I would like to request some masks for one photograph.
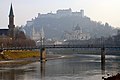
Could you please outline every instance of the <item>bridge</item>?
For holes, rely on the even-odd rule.
[[[42,49],[44,48],[48,49],[55,48],[84,48],[89,49],[90,48],[94,48],[99,49],[97,48],[101,49],[101,69],[104,70],[105,69],[104,65],[105,67],[105,50],[106,48],[111,49],[112,48],[113,49],[117,49],[115,48],[120,49],[120,46],[107,46],[101,45],[97,46],[96,44],[96,46],[90,45],[40,45],[42,46],[28,47],[6,47],[2,48],[2,46],[0,49],[1,51],[6,50],[28,50],[39,49],[40,51],[40,57],[41,63],[44,61],[46,61],[45,56],[46,52],[45,54],[44,51],[46,49]]]
[[[104,48],[107,49],[105,48],[112,49],[110,48],[115,49],[117,49],[115,48],[120,49],[120,46],[106,46],[100,45],[96,46],[86,45],[43,45],[41,46],[27,47],[4,47],[2,48],[1,46],[0,50],[28,50],[39,49],[44,48],[48,49],[53,48],[101,48],[99,49]]]

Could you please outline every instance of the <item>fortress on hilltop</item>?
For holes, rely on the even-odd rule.
[[[43,17],[47,17],[58,18],[68,16],[79,16],[84,17],[84,10],[80,10],[80,12],[72,12],[72,9],[70,8],[68,9],[62,9],[64,10],[60,9],[55,12],[57,13],[54,13],[50,12],[52,13],[42,14],[38,13],[38,18]]]

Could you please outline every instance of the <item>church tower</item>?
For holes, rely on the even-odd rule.
[[[8,33],[9,37],[11,37],[13,40],[14,36],[14,27],[15,29],[14,20],[14,15],[13,11],[12,4],[11,4],[9,16],[9,23],[8,27],[9,29]]]

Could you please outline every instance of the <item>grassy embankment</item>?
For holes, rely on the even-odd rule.
[[[39,57],[40,55],[39,51],[32,51],[18,50],[7,50],[9,51],[5,51],[1,52],[0,56],[0,60],[12,60],[19,59],[28,58]]]

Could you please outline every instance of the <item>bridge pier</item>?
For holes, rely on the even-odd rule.
[[[45,62],[46,60],[46,49],[45,48],[41,48],[40,51],[40,60],[41,62]]]
[[[105,48],[103,46],[101,49],[101,70],[104,70],[105,72]]]

